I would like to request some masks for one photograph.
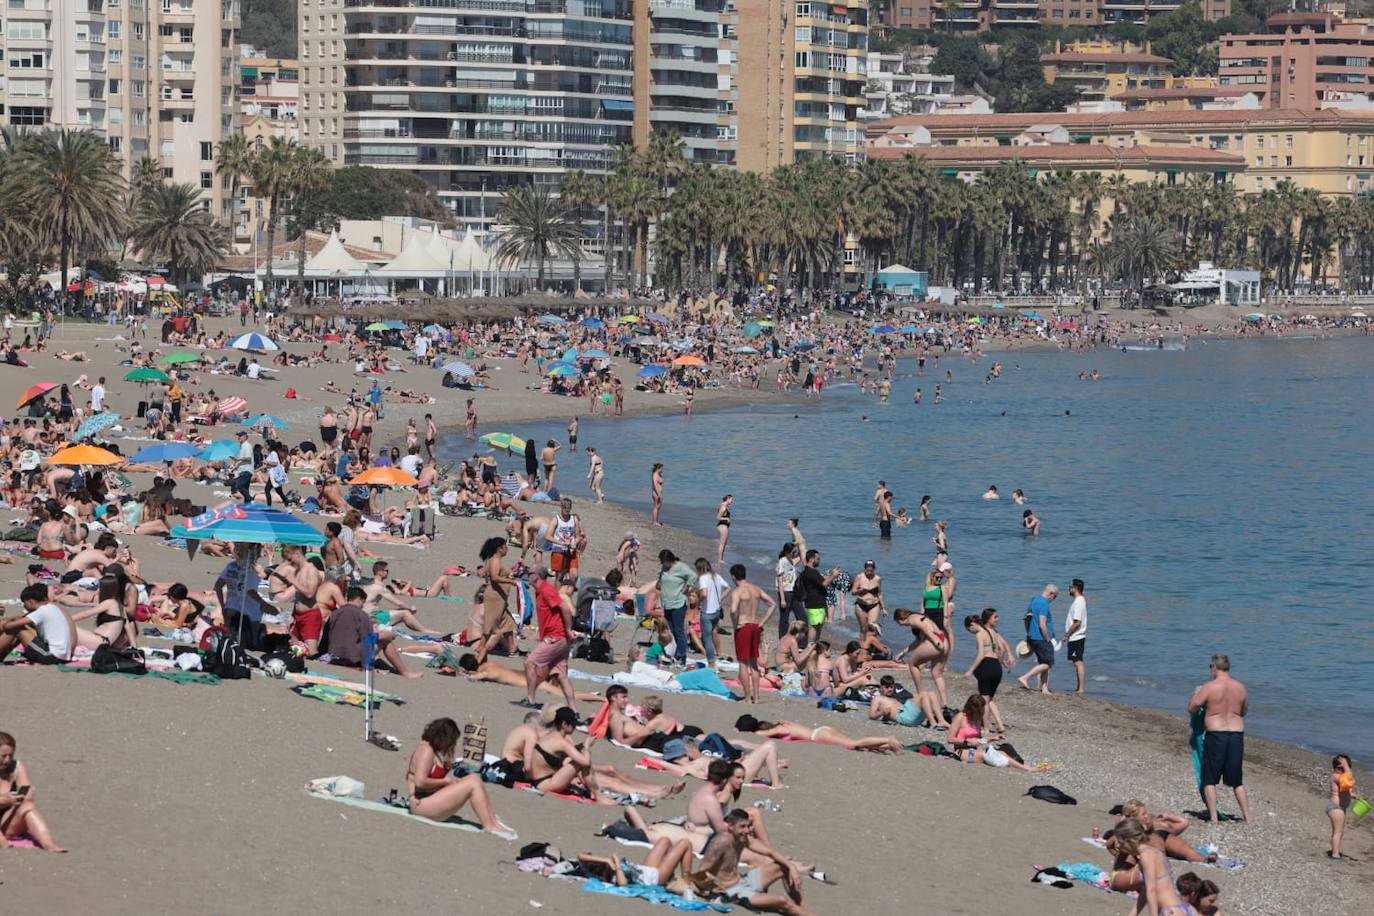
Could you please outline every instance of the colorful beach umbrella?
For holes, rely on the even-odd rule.
[[[494,448],[505,450],[509,453],[523,453],[526,447],[525,440],[508,432],[493,432],[479,436],[479,442]]]
[[[154,368],[146,367],[133,370],[124,377],[126,381],[132,381],[144,384],[155,382],[166,382],[170,381],[170,377],[164,372]]]
[[[35,384],[26,389],[20,397],[17,403],[17,408],[21,408],[38,398],[42,397],[49,392],[60,387],[58,383],[49,383],[45,382]]]
[[[664,374],[668,371],[665,367],[657,364],[652,364],[644,366],[638,373],[638,377],[647,378],[660,376]]]
[[[373,466],[349,480],[349,484],[360,485],[385,486],[414,486],[419,482],[417,478],[396,467],[382,466]]]
[[[74,445],[60,450],[47,459],[47,463],[53,465],[82,466],[86,465],[101,466],[117,464],[125,460],[109,450],[89,445]]]
[[[184,352],[174,352],[162,358],[159,362],[163,365],[177,365],[201,361],[203,357],[199,354]]]
[[[120,415],[113,412],[104,412],[86,419],[78,428],[73,438],[77,442],[91,437],[117,424],[120,419]]]
[[[559,363],[551,366],[547,373],[549,376],[560,377],[571,377],[580,375],[580,371],[577,367],[563,363]]]
[[[705,360],[698,356],[689,354],[677,358],[673,360],[673,365],[680,366],[705,366]]]
[[[442,371],[453,375],[459,378],[465,378],[474,377],[477,373],[471,366],[464,362],[460,361],[455,361],[447,364],[442,367]]]
[[[435,334],[444,333],[444,329],[436,324],[431,323],[423,327],[422,331],[427,334]]]
[[[169,462],[188,457],[199,457],[202,450],[198,447],[190,443],[173,441],[154,445],[143,449],[136,453],[131,460],[135,462],[158,463]]]
[[[323,534],[289,513],[259,504],[228,504],[191,519],[172,530],[170,537],[196,541],[213,539],[235,543],[322,546],[326,539]]]
[[[385,323],[379,321],[368,324],[364,328],[365,331],[374,332],[384,332],[392,329]]]
[[[209,462],[228,460],[238,456],[240,449],[238,442],[234,440],[217,440],[212,442],[200,451],[198,457],[202,460]]]
[[[618,317],[618,322],[626,324],[633,324],[638,323],[642,320],[639,316],[632,314],[629,314]]]
[[[269,352],[279,350],[279,346],[269,338],[255,332],[250,332],[235,338],[227,344],[227,348],[240,350]]]
[[[284,429],[289,426],[288,422],[281,418],[273,415],[261,414],[254,417],[241,421],[242,425],[251,427],[270,426],[280,429]]]
[[[248,402],[243,398],[234,396],[222,399],[216,405],[220,414],[225,417],[232,417],[242,413],[246,413],[248,409]]]
[[[743,333],[746,338],[756,338],[762,334],[762,326],[758,323],[752,322],[744,325],[743,329]]]

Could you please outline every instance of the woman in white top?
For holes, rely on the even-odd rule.
[[[797,545],[793,542],[787,542],[783,546],[779,554],[775,570],[775,581],[778,598],[779,619],[778,624],[778,632],[780,640],[787,632],[791,614],[792,596],[797,577],[796,561],[798,557]]]
[[[701,637],[708,664],[712,668],[716,668],[719,635],[717,631],[723,606],[723,596],[729,588],[728,583],[713,570],[711,564],[704,558],[698,558],[695,564],[701,596],[700,603],[700,615]]]

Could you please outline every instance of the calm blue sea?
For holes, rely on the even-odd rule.
[[[1370,457],[1374,450],[1374,340],[1354,339],[1193,342],[1186,351],[1008,354],[1001,380],[984,385],[985,368],[950,356],[918,378],[905,362],[888,406],[846,384],[826,390],[824,400],[791,407],[761,406],[682,418],[583,419],[580,441],[598,448],[607,463],[607,498],[648,512],[649,466],[661,460],[667,468],[665,522],[712,536],[715,506],[726,491],[736,495],[729,562],[746,561],[756,582],[769,582],[788,516],[799,516],[809,544],[852,571],[872,557],[884,576],[888,607],[916,606],[919,584],[933,556],[930,527],[915,523],[882,543],[871,525],[874,482],[882,478],[913,515],[923,493],[933,496],[934,517],[948,521],[951,556],[959,573],[958,616],[990,606],[1002,610],[1002,630],[1014,643],[1027,601],[1051,580],[1064,592],[1053,611],[1061,634],[1071,577],[1088,583],[1090,690],[1102,698],[1178,712],[1207,673],[1210,653],[1225,651],[1252,694],[1250,729],[1258,734],[1367,759],[1374,751],[1374,694],[1368,678],[1374,645]],[[585,499],[585,459],[564,452],[559,467],[563,493]],[[1023,488],[1044,527],[1040,538],[1024,537],[1010,494]],[[565,441],[565,422],[519,426],[517,434]],[[1074,672],[1060,654],[1052,687],[1072,690]],[[973,641],[961,632],[956,661],[966,664]],[[994,482],[1005,498],[990,504],[979,497]],[[1099,368],[1101,382],[1079,382],[1079,370]],[[944,387],[944,403],[932,401],[937,381]],[[472,453],[450,439],[450,455]],[[919,384],[925,399],[918,407],[910,396]],[[905,631],[891,627],[887,636],[899,643]]]

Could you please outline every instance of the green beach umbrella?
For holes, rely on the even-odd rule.
[[[125,376],[125,380],[143,383],[156,382],[165,382],[170,381],[170,377],[165,373],[160,370],[153,368],[139,368],[130,372]]]
[[[181,352],[174,352],[162,358],[159,362],[163,365],[178,365],[187,363],[198,362],[202,360],[202,356],[193,353]]]

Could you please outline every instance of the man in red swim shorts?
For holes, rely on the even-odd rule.
[[[282,550],[285,561],[272,572],[274,583],[288,585],[287,590],[277,594],[278,600],[290,596],[293,601],[293,619],[289,630],[292,638],[304,642],[312,655],[317,652],[324,622],[323,612],[317,605],[316,594],[324,579],[324,574],[306,559],[304,549],[298,545],[288,545]]]
[[[747,569],[741,564],[734,564],[730,570],[734,585],[730,599],[730,606],[734,635],[735,653],[740,666],[740,680],[747,702],[757,704],[759,700],[760,669],[759,664],[763,628],[776,608],[776,603],[772,597],[746,580]],[[759,602],[765,602],[767,609],[760,620],[758,616]]]

